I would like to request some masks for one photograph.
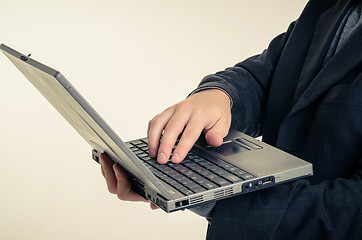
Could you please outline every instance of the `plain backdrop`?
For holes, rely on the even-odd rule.
[[[196,0],[171,1],[123,0],[57,0],[0,0],[1,5],[0,26],[0,41],[26,54],[31,53],[33,58],[62,72],[125,141],[145,136],[148,120],[169,106],[183,99],[195,88],[202,77],[233,65],[249,56],[257,54],[267,47],[272,38],[286,30],[290,22],[298,18],[307,0],[261,0],[257,1],[235,0],[216,1]],[[0,54],[0,147],[0,239],[108,239],[204,239],[207,225],[206,220],[188,211],[167,214],[160,210],[152,211],[146,203],[122,202],[108,192],[98,164],[91,160],[91,149],[87,144],[4,56]]]

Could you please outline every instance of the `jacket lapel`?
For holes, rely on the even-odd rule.
[[[263,140],[271,144],[277,144],[277,140],[280,133],[286,127],[294,123],[293,117],[295,113],[308,106],[333,84],[340,78],[335,75],[343,75],[344,73],[337,71],[335,65],[337,66],[343,52],[351,51],[351,44],[345,47],[335,56],[330,61],[321,72],[320,70],[330,45],[340,23],[354,0],[348,1],[341,1],[333,7],[327,10],[315,20],[315,24],[314,32],[310,33],[311,29],[306,29],[303,25],[299,26],[298,21],[295,30],[298,34],[291,35],[291,39],[287,50],[288,54],[280,58],[280,67],[276,70],[272,84],[270,88],[266,109],[263,132]],[[293,66],[290,60],[296,57],[303,57],[303,51],[307,51],[306,55],[301,66],[295,65]],[[313,24],[313,16],[303,16],[298,20],[301,24],[306,22],[307,27],[311,27],[307,24]],[[323,9],[318,9],[319,5],[314,5],[310,11],[323,11]],[[343,69],[344,72],[348,71],[351,66]],[[303,38],[300,43],[295,37]],[[314,34],[309,37],[308,34]],[[312,23],[308,23],[309,19]],[[310,39],[310,43],[306,42]],[[297,71],[294,67],[298,67]],[[348,64],[353,66],[353,63]]]
[[[306,107],[315,101],[324,93],[331,87],[336,84],[358,64],[362,62],[362,28],[358,28],[353,35],[349,40],[347,44],[336,53],[319,73],[313,80],[300,97],[296,102],[290,113],[294,113]]]
[[[314,33],[303,68],[300,75],[297,86],[295,90],[294,100],[294,104],[296,103],[311,82],[315,79],[317,74],[319,73],[325,58],[330,47],[333,39],[342,20],[346,14],[351,4],[347,1],[343,3],[343,6],[336,6],[323,14],[317,24],[315,33]]]

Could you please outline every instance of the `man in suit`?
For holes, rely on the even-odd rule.
[[[286,33],[277,36],[262,54],[252,57],[230,68],[204,78],[197,89],[185,100],[165,110],[149,122],[148,136],[150,155],[162,164],[167,162],[171,155],[172,148],[178,135],[183,131],[180,142],[172,154],[171,161],[176,163],[181,162],[203,130],[209,145],[219,146],[231,126],[253,136],[262,136],[264,141],[314,164],[314,176],[306,180],[301,180],[210,204],[201,210],[193,209],[199,214],[208,218],[210,223],[207,238],[214,239],[362,239],[362,22],[360,1],[348,0],[331,0],[327,1],[311,0],[297,21],[292,23]],[[110,192],[115,193],[123,200],[142,200],[139,196],[132,191],[123,169],[113,164],[107,156],[101,155],[102,170]],[[159,141],[163,131],[162,142]]]

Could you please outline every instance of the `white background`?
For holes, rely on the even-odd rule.
[[[62,72],[125,141],[145,136],[148,120],[167,107],[181,100],[196,87],[203,76],[221,70],[265,49],[272,38],[287,29],[289,23],[298,18],[307,0],[270,0],[248,1],[244,0],[208,1],[204,0],[162,1],[130,0],[126,1],[96,0],[60,0],[56,1],[34,0],[0,0],[0,41],[26,54],[31,53],[33,58]],[[207,221],[187,211],[167,214],[160,210],[152,211],[147,204],[122,202],[115,196],[108,193],[99,166],[91,160],[91,149],[83,140],[8,60],[5,56],[0,56],[0,150],[0,239],[164,239],[204,239]]]

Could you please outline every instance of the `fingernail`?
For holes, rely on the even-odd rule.
[[[155,158],[156,156],[156,151],[153,149],[149,149],[149,155],[151,158]]]
[[[117,167],[116,169],[116,164],[112,164],[114,165],[112,167],[115,174],[117,180],[119,177],[119,173]]]
[[[180,159],[180,157],[178,153],[174,153],[172,157],[171,161],[175,163],[178,163]]]
[[[164,153],[159,153],[157,159],[158,162],[160,163],[164,163],[166,161],[166,157]]]

